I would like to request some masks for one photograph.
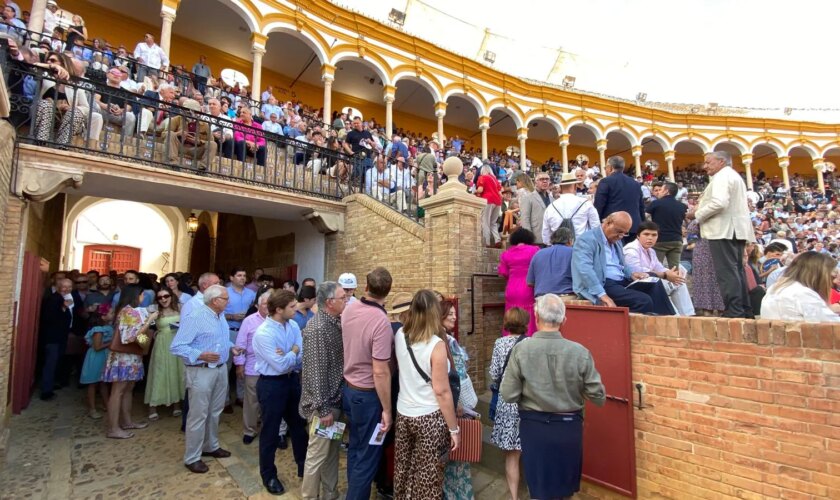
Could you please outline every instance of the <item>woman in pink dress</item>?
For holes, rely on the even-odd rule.
[[[500,257],[498,272],[500,276],[507,279],[507,284],[505,292],[505,311],[515,307],[520,307],[529,312],[530,320],[526,335],[531,336],[536,330],[534,314],[534,300],[533,289],[527,285],[526,279],[529,266],[532,259],[539,249],[534,243],[536,237],[528,230],[520,228],[510,235],[510,246]]]

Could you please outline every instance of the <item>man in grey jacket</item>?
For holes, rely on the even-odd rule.
[[[550,193],[550,175],[546,172],[539,172],[535,179],[535,191],[528,193],[520,199],[520,227],[531,231],[534,235],[537,242],[542,243],[542,230],[544,214],[546,207],[551,204],[552,200]]]

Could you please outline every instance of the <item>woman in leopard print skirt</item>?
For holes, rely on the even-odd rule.
[[[395,351],[399,369],[400,390],[397,405],[394,488],[394,498],[424,500],[442,497],[444,473],[449,451],[457,449],[459,442],[459,432],[452,395],[448,379],[448,359],[446,346],[438,335],[441,327],[440,310],[437,297],[431,290],[420,290],[411,302],[407,322],[395,335]]]

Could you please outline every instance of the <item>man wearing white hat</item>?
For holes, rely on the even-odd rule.
[[[343,288],[348,298],[347,303],[348,305],[352,303],[357,300],[354,296],[355,291],[357,287],[357,281],[356,276],[352,273],[344,273],[340,275],[337,281],[339,285]]]
[[[555,200],[545,209],[542,227],[542,242],[551,245],[551,235],[566,219],[570,219],[574,228],[575,235],[579,236],[584,232],[600,225],[598,214],[592,203],[587,199],[576,196],[576,185],[578,181],[575,173],[569,172],[562,175],[559,185],[561,193],[559,198]]]
[[[437,139],[431,139],[427,144],[425,152],[418,154],[416,160],[417,166],[416,181],[418,186],[422,185],[429,173],[433,173],[435,186],[431,186],[426,192],[436,192],[435,188],[439,185],[438,166],[437,153],[440,148],[440,145]]]

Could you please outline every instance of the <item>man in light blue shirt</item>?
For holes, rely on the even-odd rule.
[[[230,341],[235,343],[236,338],[239,330],[248,310],[255,301],[256,295],[254,291],[246,287],[247,279],[247,273],[244,267],[235,267],[230,274],[230,283],[227,287],[229,298],[225,311],[225,319],[227,320],[230,330]],[[236,403],[241,406],[244,398],[245,388],[244,380],[237,378],[236,383]],[[226,413],[232,413],[232,408],[226,408]],[[230,370],[231,361],[229,359],[228,366]]]
[[[220,447],[218,436],[219,417],[224,407],[228,384],[228,373],[226,365],[231,353],[238,355],[244,352],[230,341],[228,326],[223,314],[228,298],[228,291],[220,285],[212,285],[203,293],[203,304],[198,305],[182,323],[170,346],[170,352],[184,361],[186,365],[185,377],[189,396],[189,410],[185,432],[185,465],[192,473],[207,473],[208,466],[201,460],[202,455],[220,458],[230,457],[230,453]]]
[[[294,457],[298,467],[298,477],[303,477],[303,467],[305,463],[308,441],[305,422],[299,413],[301,386],[299,372],[302,366],[302,335],[298,324],[292,320],[296,312],[297,302],[293,292],[286,290],[276,290],[268,299],[268,316],[255,332],[252,341],[252,348],[256,360],[254,368],[260,377],[257,383],[257,397],[260,403],[262,424],[259,439],[259,457],[260,473],[264,486],[270,494],[280,495],[286,490],[278,477],[275,462],[275,454],[280,441],[279,432],[281,420],[286,420],[291,437]]]

